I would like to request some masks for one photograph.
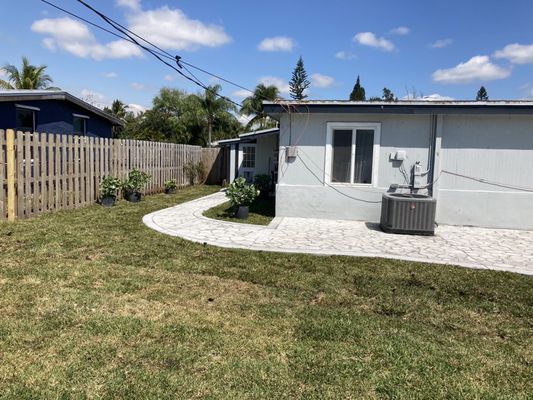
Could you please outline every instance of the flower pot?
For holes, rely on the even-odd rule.
[[[138,202],[140,202],[141,198],[141,193],[139,192],[126,192],[124,195],[124,197],[127,201],[135,203]]]
[[[176,188],[165,188],[165,194],[175,194],[176,192]]]
[[[111,207],[115,204],[116,198],[116,196],[107,196],[101,198],[101,205],[105,207]]]
[[[238,206],[236,214],[236,217],[239,219],[247,219],[249,215],[249,206]]]

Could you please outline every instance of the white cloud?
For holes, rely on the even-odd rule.
[[[336,58],[342,60],[351,60],[356,58],[357,57],[354,53],[347,51],[340,51],[335,54],[335,56]]]
[[[102,75],[106,78],[115,78],[119,75],[115,72],[111,72],[113,71],[105,73]]]
[[[135,82],[134,82],[130,84],[130,87],[134,89],[135,90],[140,90],[138,91],[145,90],[149,89],[150,88],[146,85],[141,83]]]
[[[444,38],[446,39],[440,39],[430,44],[430,47],[433,48],[443,48],[448,46],[452,44],[453,42],[453,40],[449,38]]]
[[[434,94],[429,95],[423,96],[425,95],[417,96],[409,95],[402,97],[402,100],[407,100],[428,101],[451,101],[455,100],[453,97],[445,96],[436,93]]]
[[[248,90],[243,89],[239,89],[239,90],[233,92],[232,95],[234,97],[238,98],[243,99],[252,95]]]
[[[141,105],[131,103],[133,104],[127,104],[127,111],[131,112],[135,115],[137,116],[138,115],[141,113],[145,112],[147,109],[147,108]]]
[[[135,45],[124,40],[117,40],[104,44],[98,43],[96,39],[85,24],[68,17],[52,19],[43,19],[35,21],[31,27],[32,31],[48,36],[43,39],[43,45],[48,49],[55,52],[58,48],[81,58],[92,58],[96,60],[100,60],[108,58],[126,58],[143,56],[141,50]]]
[[[434,72],[432,76],[434,81],[440,83],[460,84],[469,83],[476,81],[487,81],[507,78],[511,74],[511,70],[504,68],[492,63],[488,56],[475,56],[466,62],[458,64],[457,66],[447,69],[440,69]]]
[[[406,35],[410,33],[410,28],[404,26],[400,26],[398,27],[390,30],[391,35],[392,34],[401,35]]]
[[[533,44],[529,45],[523,45],[515,43],[506,46],[501,50],[499,50],[494,53],[494,57],[499,58],[504,58],[515,64],[526,64],[533,63]]]
[[[141,7],[140,0],[117,0],[116,3],[119,6],[124,7],[133,11],[137,11],[141,9]]]
[[[169,82],[174,80],[174,76],[169,74],[168,74],[164,76],[164,80]]]
[[[248,123],[253,117],[253,115],[247,116],[239,114],[235,116],[236,117],[240,124],[244,126],[248,124]]]
[[[263,83],[264,85],[268,86],[272,85],[277,87],[282,94],[288,94],[289,92],[289,83],[283,79],[278,77],[270,76],[264,76],[259,79],[259,83]]]
[[[212,24],[208,25],[198,20],[191,19],[179,9],[172,9],[166,6],[160,8],[151,10],[139,10],[127,16],[129,29],[160,47],[173,50],[194,50],[202,46],[209,47],[218,47],[229,43],[231,39],[222,26]]]
[[[354,41],[362,45],[379,48],[384,51],[391,51],[395,48],[394,44],[390,41],[382,37],[377,37],[374,33],[370,32],[362,32],[357,34],[353,37],[353,41]]]
[[[335,83],[335,79],[332,77],[318,73],[316,73],[311,76],[311,82],[314,87],[322,88],[326,88],[330,87]]]
[[[261,51],[274,52],[279,51],[284,52],[288,52],[292,51],[295,44],[294,40],[292,38],[281,36],[276,37],[266,38],[259,43],[258,48]]]

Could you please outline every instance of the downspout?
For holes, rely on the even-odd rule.
[[[428,187],[428,195],[433,198],[433,185],[435,174],[434,175],[435,164],[436,150],[437,128],[437,115],[433,114],[430,117],[430,130],[429,151],[428,158],[429,169],[427,181]]]

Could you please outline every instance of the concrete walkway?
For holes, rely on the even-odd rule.
[[[221,221],[208,218],[201,215],[205,210],[227,201],[224,193],[220,192],[215,194],[146,215],[142,220],[146,225],[160,232],[193,241],[222,247],[284,252],[375,257],[457,265],[466,267],[509,271],[524,274],[533,275],[533,231],[525,231],[446,226],[438,226],[435,237],[385,234],[376,224],[353,221],[313,219],[309,218],[275,218],[269,226],[262,226]]]

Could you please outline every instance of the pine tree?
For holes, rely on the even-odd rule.
[[[488,94],[484,86],[481,86],[477,93],[476,100],[477,101],[488,101],[489,99]]]
[[[289,85],[289,89],[290,95],[294,100],[304,100],[308,96],[303,92],[310,86],[310,82],[308,78],[306,70],[305,72],[304,63],[301,55],[298,61],[293,72]]]
[[[366,96],[364,87],[360,84],[360,79],[359,75],[358,75],[355,86],[354,87],[350,95],[349,100],[352,101],[364,101],[366,100]]]

